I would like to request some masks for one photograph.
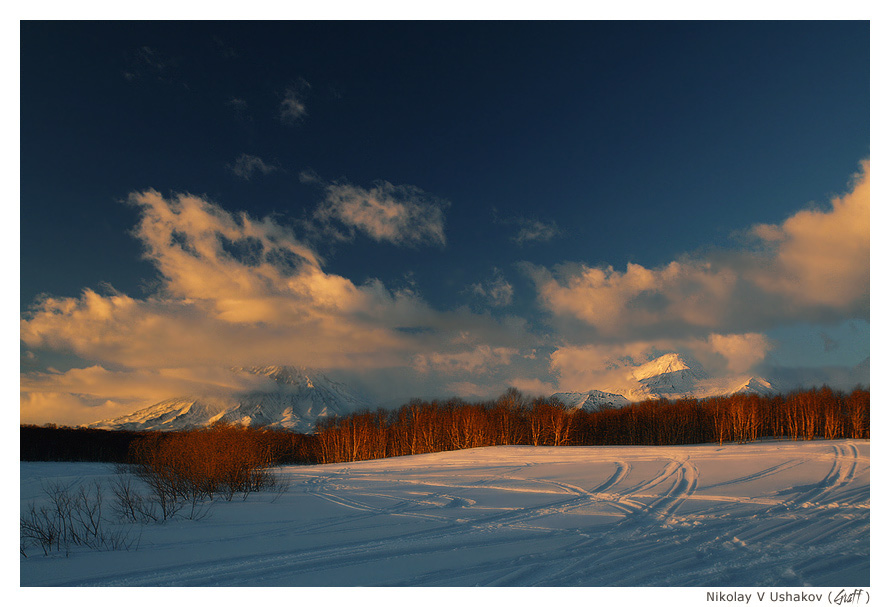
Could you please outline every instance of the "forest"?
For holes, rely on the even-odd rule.
[[[845,393],[825,387],[779,396],[740,394],[715,398],[646,401],[615,409],[569,411],[561,402],[545,398],[527,399],[513,388],[494,401],[470,404],[457,399],[440,402],[413,401],[397,410],[355,413],[346,417],[320,420],[316,428],[316,459],[321,463],[342,462],[499,445],[572,446],[593,445],[669,445],[755,441],[767,437],[800,440],[851,438],[869,438],[869,391],[860,389]]]
[[[863,389],[843,392],[826,387],[773,396],[741,394],[703,399],[653,400],[613,409],[571,411],[554,398],[529,398],[513,388],[490,401],[470,402],[455,398],[442,401],[414,400],[395,410],[360,411],[343,417],[320,418],[313,434],[300,434],[278,429],[246,428],[239,430],[262,452],[268,465],[346,462],[499,445],[570,446],[595,445],[669,445],[757,441],[764,438],[799,440],[852,438],[870,439],[870,392]],[[148,442],[181,441],[186,437],[204,440],[209,430],[170,432],[136,432],[24,425],[20,427],[20,453],[22,461],[100,461],[132,463]]]

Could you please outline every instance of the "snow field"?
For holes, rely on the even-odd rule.
[[[869,440],[840,440],[659,447],[493,447],[344,464],[282,467],[277,474],[288,486],[287,492],[251,494],[247,499],[215,502],[207,518],[136,526],[131,531],[140,535],[138,550],[108,552],[74,551],[69,558],[56,554],[46,557],[36,547],[21,562],[21,586],[693,586],[722,587],[869,586],[870,487]],[[112,467],[100,464],[25,462],[21,463],[21,506],[43,499],[41,486],[48,482],[91,482],[97,478],[110,488]]]

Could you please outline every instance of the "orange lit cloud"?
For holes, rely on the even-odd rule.
[[[526,266],[537,288],[539,302],[565,336],[574,329],[587,327],[587,335],[600,340],[656,339],[689,334],[704,336],[712,331],[757,332],[783,322],[867,315],[869,286],[869,164],[866,160],[849,193],[831,200],[831,210],[802,210],[779,225],[757,225],[749,231],[755,247],[718,250],[697,257],[689,256],[654,269],[629,262],[623,272],[610,266],[565,265],[552,271],[539,266]]]
[[[142,300],[118,293],[100,294],[87,288],[79,298],[46,298],[36,304],[21,324],[21,340],[31,348],[46,347],[75,353],[82,358],[134,368],[189,366],[198,361],[230,365],[290,362],[318,366],[393,364],[392,355],[405,356],[410,339],[392,328],[412,322],[428,320],[433,312],[411,292],[390,292],[377,281],[358,286],[344,277],[324,272],[319,258],[287,230],[268,219],[256,221],[244,215],[235,217],[200,197],[181,195],[169,200],[152,190],[130,197],[143,213],[135,234],[146,245],[145,256],[157,266],[163,282],[159,292]],[[312,343],[311,352],[303,346]]]
[[[35,303],[20,320],[20,339],[27,348],[73,354],[92,366],[63,373],[27,373],[22,376],[22,416],[32,418],[35,411],[61,411],[76,402],[93,412],[79,421],[96,421],[99,410],[143,406],[189,391],[205,393],[220,388],[217,378],[207,377],[197,370],[271,364],[289,364],[332,369],[410,369],[414,357],[428,352],[427,366],[472,370],[511,356],[507,345],[524,332],[524,325],[508,318],[502,321],[464,311],[436,312],[411,290],[392,291],[375,279],[360,285],[323,269],[323,260],[290,230],[270,218],[255,219],[244,214],[232,215],[204,198],[185,194],[167,198],[151,190],[131,195],[129,202],[142,212],[133,234],[144,244],[144,256],[157,267],[160,284],[154,293],[140,299],[108,288],[105,293],[86,288],[79,297],[45,297]],[[488,355],[481,346],[469,356],[448,357],[437,353],[460,339],[461,330],[472,333],[475,346],[490,342]]]
[[[532,275],[537,285],[539,297],[545,307],[556,316],[570,316],[589,324],[606,336],[623,336],[630,326],[639,331],[645,331],[647,327],[656,327],[667,322],[679,322],[696,327],[712,327],[720,325],[737,279],[735,272],[725,268],[716,268],[706,262],[673,262],[662,268],[652,270],[630,262],[623,273],[610,267],[600,268],[581,266],[570,272],[561,280],[543,268],[532,269]]]
[[[63,424],[104,419],[128,413],[134,410],[160,401],[173,395],[207,394],[226,394],[232,391],[246,389],[257,383],[255,378],[237,374],[223,367],[166,369],[139,369],[113,372],[95,364],[86,368],[69,370],[63,373],[54,371],[26,374],[22,376],[20,387],[22,392],[21,423],[34,423],[47,418]]]
[[[714,351],[726,360],[728,371],[742,373],[747,371],[764,360],[768,351],[773,347],[764,335],[756,333],[745,333],[747,334],[723,335],[713,334],[709,336],[708,343]]]
[[[753,235],[772,248],[772,253],[762,268],[752,271],[752,281],[765,291],[778,294],[796,306],[820,306],[833,309],[848,309],[868,299],[870,262],[870,162],[864,161],[861,173],[854,177],[853,187],[849,193],[831,199],[831,210],[804,210],[789,218],[780,225],[759,225],[752,228]]]
[[[158,288],[144,297],[85,288],[78,297],[43,297],[20,320],[20,340],[29,351],[28,368],[46,351],[77,356],[85,368],[59,372],[24,372],[21,377],[22,421],[90,422],[128,412],[173,396],[239,389],[226,370],[234,366],[291,364],[354,372],[366,382],[424,395],[450,388],[461,395],[493,396],[512,385],[539,395],[565,390],[633,388],[628,369],[661,353],[678,351],[690,356],[716,377],[756,372],[773,347],[764,332],[783,323],[867,317],[869,290],[869,165],[866,161],[847,194],[832,198],[830,208],[804,210],[775,225],[754,225],[748,244],[678,259],[659,268],[630,263],[622,270],[571,263],[551,269],[525,264],[550,327],[546,334],[523,317],[472,312],[467,308],[436,311],[411,289],[392,290],[376,279],[359,284],[325,269],[324,260],[289,228],[273,219],[230,213],[203,197],[182,194],[166,197],[153,190],[132,194],[129,201],[141,214],[133,233],[144,246],[144,257],[158,269]],[[445,243],[442,207],[409,189],[396,191],[389,185],[366,191],[345,186],[328,196],[320,221],[338,223],[381,241],[405,245]],[[501,307],[513,303],[514,288],[497,270],[492,281],[471,285],[464,293]]]

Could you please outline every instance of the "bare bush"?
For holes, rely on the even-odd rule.
[[[28,505],[28,512],[20,518],[21,553],[26,556],[25,549],[30,545],[35,544],[43,550],[44,555],[48,555],[51,551],[61,548],[59,527],[49,508],[45,506],[37,507],[33,502]]]
[[[212,500],[216,495],[230,501],[236,494],[248,495],[253,492],[274,488],[277,481],[270,469],[274,460],[271,440],[260,430],[228,426],[216,426],[203,430],[147,435],[133,444],[132,453],[135,474],[149,487],[152,501],[157,505],[159,517],[164,521],[186,508],[188,518],[199,518],[207,514],[204,500]],[[130,495],[127,487],[120,487],[120,492],[125,499]]]
[[[132,537],[128,529],[108,530],[102,513],[103,495],[101,484],[97,481],[90,485],[80,485],[77,489],[58,483],[47,485],[43,489],[49,503],[39,506],[32,502],[20,519],[21,553],[26,556],[26,548],[33,545],[39,546],[46,556],[53,551],[63,551],[67,556],[73,546],[81,546],[96,550],[128,550],[138,542]]]
[[[119,519],[137,523],[157,522],[160,518],[159,505],[156,501],[148,499],[135,487],[134,478],[131,474],[128,466],[118,466],[117,475],[112,484],[112,490],[114,498],[114,509]]]

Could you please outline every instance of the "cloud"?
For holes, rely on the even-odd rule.
[[[559,391],[584,391],[592,389],[619,392],[633,387],[633,381],[628,368],[648,359],[657,348],[656,344],[638,342],[618,345],[564,345],[556,349],[551,355],[551,369],[558,378]]]
[[[359,284],[325,269],[325,261],[307,241],[277,219],[229,212],[204,197],[187,194],[164,196],[153,190],[133,193],[128,201],[140,214],[133,232],[157,273],[157,287],[140,298],[108,288],[84,290],[76,297],[42,296],[22,315],[19,334],[25,349],[44,361],[47,352],[81,358],[84,369],[22,374],[22,420],[87,422],[116,415],[191,390],[232,390],[237,385],[210,370],[265,364],[306,365],[356,374],[384,395],[395,386],[420,395],[440,394],[448,386],[461,388],[461,394],[497,393],[511,385],[537,393],[565,390],[607,389],[628,384],[628,368],[661,353],[677,351],[698,361],[713,376],[754,373],[768,364],[772,345],[766,331],[789,321],[817,323],[868,316],[869,166],[866,161],[847,193],[834,197],[825,209],[808,208],[775,225],[754,225],[740,245],[682,257],[657,268],[630,263],[621,269],[568,262],[551,268],[525,264],[548,326],[535,328],[528,317],[473,312],[467,309],[434,310],[410,287],[395,289],[373,279]],[[327,184],[315,176],[311,181],[325,193],[313,222],[348,239],[362,233],[375,240],[404,246],[445,245],[445,203],[415,187],[379,183],[368,189],[344,183]],[[512,286],[497,269],[490,280],[471,285],[469,291],[495,305],[507,305],[516,296]]]
[[[827,385],[840,390],[851,390],[858,387],[868,388],[870,384],[870,360],[867,358],[854,366],[794,367],[769,367],[766,371],[769,377],[775,380],[779,388],[786,391],[817,386]]]
[[[383,181],[368,189],[346,183],[335,183],[326,187],[326,198],[315,212],[314,219],[327,229],[334,229],[335,223],[343,226],[347,232],[339,234],[343,238],[353,238],[356,232],[361,232],[377,241],[401,245],[415,246],[428,244],[444,246],[446,242],[444,209],[449,203],[426,193],[419,188],[407,185],[396,185]]]
[[[714,352],[720,354],[727,362],[728,371],[743,373],[763,362],[767,353],[773,346],[768,338],[764,335],[756,333],[745,333],[747,334],[724,335],[713,334],[709,336],[708,341]]]
[[[841,310],[861,308],[869,295],[870,223],[870,163],[864,160],[860,173],[853,177],[851,192],[832,198],[830,210],[811,209],[800,211],[779,225],[756,225],[751,230],[752,236],[760,240],[769,250],[761,266],[751,271],[751,281],[765,292],[777,294],[797,307],[821,307]]]
[[[307,81],[301,79],[299,82],[287,88],[279,105],[279,118],[286,124],[297,124],[307,113],[306,98],[311,87]]]
[[[484,299],[491,305],[497,307],[504,307],[509,305],[513,302],[514,288],[505,278],[500,270],[495,267],[493,278],[485,283],[475,283],[471,284],[467,291],[477,297]]]
[[[511,238],[515,242],[520,245],[529,242],[546,242],[558,235],[560,231],[555,222],[551,221],[546,223],[535,219],[519,218],[515,218],[512,223],[518,223],[520,227],[519,231]]]
[[[448,396],[456,396],[462,399],[468,399],[477,400],[489,398],[496,392],[489,384],[480,384],[468,381],[451,382],[446,387]]]
[[[689,255],[661,267],[649,268],[629,262],[623,271],[609,266],[591,266],[584,264],[565,264],[552,270],[526,263],[525,267],[536,286],[539,304],[551,315],[551,322],[566,336],[576,333],[578,340],[648,340],[689,335],[704,336],[711,332],[755,333],[786,322],[838,320],[849,317],[867,317],[869,294],[869,164],[866,160],[847,194],[833,198],[829,210],[803,210],[777,225],[755,225],[749,232],[749,246],[717,250],[696,256]]]
[[[24,373],[21,378],[22,404],[22,423],[35,423],[48,418],[56,423],[73,424],[98,421],[125,415],[175,396],[189,396],[225,400],[234,393],[269,388],[267,378],[221,366],[177,368],[111,370],[99,365],[93,365],[85,368],[74,368],[65,372],[53,371]]]
[[[581,344],[575,345],[565,344],[555,349],[550,358],[551,371],[557,376],[560,390],[571,391],[581,391],[597,389],[619,393],[639,387],[632,371],[638,366],[666,353],[679,352],[690,364],[697,364],[709,375],[716,378],[751,374],[762,364],[773,345],[765,335],[755,333],[741,334],[721,334],[713,333],[703,338],[645,340],[611,343]]]
[[[415,355],[413,363],[414,369],[421,373],[426,373],[433,371],[444,373],[451,373],[464,372],[474,374],[491,372],[494,368],[509,365],[514,357],[519,356],[519,352],[516,348],[500,347],[493,348],[487,345],[478,345],[474,349],[448,353],[433,352]]]
[[[182,395],[197,394],[207,395],[228,393],[234,390],[248,389],[252,384],[251,380],[222,367],[195,369],[142,369],[111,371],[97,364],[86,368],[69,370],[65,372],[35,372],[23,374],[21,380],[22,402],[22,423],[34,423],[47,418],[63,424],[97,421],[125,414],[168,398],[172,394]],[[84,409],[88,411],[89,418],[83,419]]]
[[[126,412],[185,392],[235,388],[207,370],[270,364],[291,364],[358,373],[385,372],[390,390],[399,374],[411,373],[415,355],[426,356],[424,365],[437,371],[474,372],[512,358],[514,345],[529,337],[524,322],[511,316],[498,319],[464,310],[435,311],[411,289],[391,290],[375,279],[359,284],[324,269],[324,262],[313,249],[277,220],[230,213],[203,197],[181,194],[165,197],[153,189],[132,194],[128,202],[141,214],[132,234],[143,244],[144,256],[158,271],[157,287],[145,296],[135,297],[107,287],[102,290],[84,289],[78,297],[40,297],[20,319],[20,337],[26,351],[74,356],[85,362],[85,368],[60,373],[34,372],[22,375],[22,418],[31,420],[75,407],[65,419],[88,422]],[[438,380],[428,376],[427,389],[435,393]],[[473,336],[463,340],[462,330]]]
[[[83,358],[132,367],[190,366],[196,360],[235,364],[288,359],[296,364],[325,365],[343,364],[351,357],[387,361],[387,353],[407,346],[406,335],[387,328],[430,313],[429,308],[411,293],[390,292],[376,280],[359,286],[343,277],[325,272],[317,255],[286,228],[267,218],[258,221],[243,214],[235,217],[200,197],[179,195],[168,200],[153,190],[132,195],[129,201],[143,213],[134,233],[145,245],[145,257],[158,268],[163,288],[151,296],[139,300],[121,293],[100,294],[88,288],[77,298],[46,298],[37,302],[21,325],[22,341],[35,347],[48,347],[72,352]],[[311,354],[298,347],[306,342],[314,344]]]
[[[596,329],[599,336],[605,338],[629,338],[675,331],[679,328],[706,329],[718,327],[723,323],[735,291],[738,275],[732,268],[717,267],[706,261],[671,262],[662,268],[650,269],[630,262],[623,273],[610,267],[590,267],[582,264],[561,266],[555,273],[540,267],[525,266],[537,288],[539,301],[556,319],[567,318]]]
[[[122,407],[119,403],[109,400],[97,401],[93,399],[86,399],[81,395],[65,392],[54,392],[47,390],[22,390],[20,396],[20,424],[37,424],[52,423],[72,426],[110,418],[123,414],[131,413],[137,408],[128,403]]]
[[[506,382],[511,386],[516,388],[526,395],[532,397],[543,396],[547,397],[559,391],[556,384],[538,379],[540,378],[513,377]]]
[[[254,173],[258,172],[264,175],[267,175],[276,170],[276,166],[268,164],[258,157],[244,153],[239,156],[230,168],[235,175],[249,181]]]

